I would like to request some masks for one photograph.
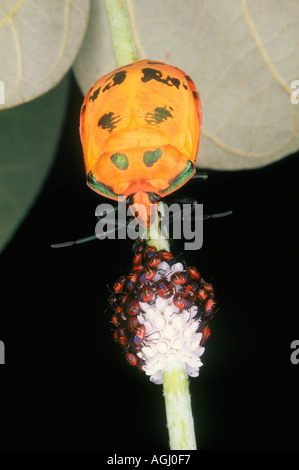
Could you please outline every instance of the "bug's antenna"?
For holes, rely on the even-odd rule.
[[[204,215],[203,217],[204,221],[206,219],[214,218],[218,218],[228,216],[233,214],[233,211],[229,210],[230,211],[225,211],[220,213],[216,213],[208,215]]]
[[[181,220],[185,218],[191,217],[191,220],[204,220],[216,218],[219,218],[231,215],[234,212],[230,210],[218,213],[209,214],[207,215],[197,216],[193,215],[193,212],[195,207],[197,203],[197,201],[192,198],[185,197],[176,196],[178,197],[172,197],[171,200],[173,202],[178,202],[179,204],[188,203],[190,204],[189,213],[185,213],[184,217],[183,218],[180,209],[178,212],[170,214],[169,217],[170,221]]]
[[[106,235],[101,238],[101,236],[93,235],[88,236],[83,238],[81,238],[75,241],[69,241],[55,244],[51,244],[52,249],[53,248],[62,248],[74,245],[79,245],[97,239],[104,239],[110,234],[115,232],[126,225],[122,224],[118,224],[117,226],[112,228],[112,229],[106,231],[103,235]]]
[[[51,244],[51,248],[61,248],[69,246],[82,244],[96,239],[97,237],[96,235],[93,235],[79,239],[75,241],[69,241],[55,244]]]

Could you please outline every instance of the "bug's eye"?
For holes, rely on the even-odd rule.
[[[147,193],[149,194],[149,198],[150,202],[155,203],[160,201],[161,199],[161,198],[158,194],[152,193]]]

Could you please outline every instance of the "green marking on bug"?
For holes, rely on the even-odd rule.
[[[158,125],[162,122],[168,118],[173,118],[172,114],[167,110],[165,105],[165,107],[157,107],[154,109],[154,113],[148,112],[146,113],[145,118],[146,122],[150,124],[154,124]]]
[[[87,178],[87,182],[89,186],[102,194],[107,197],[115,198],[116,200],[119,196],[123,196],[115,193],[112,189],[112,188],[98,181],[97,180],[93,175],[91,171],[88,174]]]
[[[187,181],[189,180],[194,173],[195,169],[193,162],[189,160],[187,164],[183,170],[175,177],[171,180],[169,182],[169,187],[165,190],[161,190],[160,192],[161,194],[165,194],[169,193],[173,191],[177,188],[181,186]]]
[[[128,168],[129,162],[129,161],[126,155],[121,153],[116,153],[112,155],[111,155],[110,159],[115,166],[121,170],[125,170]]]
[[[154,151],[148,151],[144,152],[143,159],[144,163],[146,167],[152,167],[155,162],[162,156],[162,150],[158,148]]]

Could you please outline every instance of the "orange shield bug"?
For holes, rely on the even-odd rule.
[[[188,181],[194,174],[202,122],[202,116],[199,94],[192,79],[179,68],[151,60],[140,60],[109,73],[98,80],[91,88],[85,98],[81,109],[80,124],[80,133],[88,184],[90,188],[102,195],[115,200],[132,198],[131,208],[134,215],[138,214],[138,218],[143,226],[149,226],[156,216],[158,200],[178,189]],[[140,213],[140,207],[146,208],[144,212]]]

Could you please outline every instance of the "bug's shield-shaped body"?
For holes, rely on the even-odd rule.
[[[104,76],[94,84],[86,96],[81,109],[80,131],[87,177],[87,183],[93,190],[111,199],[127,198],[133,194],[133,204],[143,204],[146,210],[145,215],[140,215],[144,225],[149,225],[150,205],[155,203],[155,195],[163,197],[178,189],[192,177],[195,171],[195,165],[201,128],[201,108],[199,95],[191,78],[178,68],[159,62],[141,60],[118,69]]]

